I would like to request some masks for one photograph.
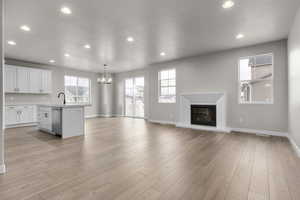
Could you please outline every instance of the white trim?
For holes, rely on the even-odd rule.
[[[144,120],[148,118],[144,117],[141,117],[135,116],[123,116],[127,118],[140,119],[144,119]]]
[[[274,103],[274,65],[275,67],[274,58],[274,52],[269,52],[271,53],[266,53],[249,56],[240,57],[238,61],[238,101],[239,105],[251,105],[249,104],[258,105],[273,105]],[[252,101],[252,96],[250,93],[250,102],[245,102],[241,101],[240,95],[241,91],[240,84],[241,84],[240,75],[240,60],[243,59],[248,59],[252,57],[263,56],[265,55],[271,55],[272,57],[272,92],[272,101],[269,102],[265,101]]]
[[[157,103],[160,104],[176,104],[177,100],[177,69],[173,67],[166,67],[168,68],[163,68],[158,71],[158,77],[157,81],[158,85],[158,96]],[[173,101],[167,102],[166,100],[165,102],[160,99],[161,95],[161,83],[160,85],[161,77],[161,72],[164,71],[172,71],[170,70],[175,70],[175,86],[167,86],[170,87],[175,87],[175,100]],[[167,80],[173,80],[171,79],[164,79]]]
[[[231,132],[235,132],[250,133],[260,135],[277,136],[284,137],[288,137],[288,133],[286,132],[275,131],[265,130],[252,129],[242,128],[230,128]]]
[[[293,149],[298,157],[300,158],[300,148],[296,143],[294,139],[293,139],[291,135],[286,136],[288,137],[289,141],[291,144]]]
[[[182,127],[203,130],[209,130],[214,131],[229,132],[231,131],[227,129],[226,122],[226,107],[225,109],[226,94],[223,92],[203,92],[199,93],[181,94],[180,95],[178,107],[178,112],[179,110],[178,117],[177,126]],[[195,125],[191,124],[191,108],[190,110],[191,105],[215,105],[216,107],[216,127],[208,126],[203,126]]]
[[[73,77],[73,78],[75,77],[77,81],[76,82],[76,92],[78,95],[78,80],[81,79],[87,79],[89,82],[89,100],[90,101],[81,103],[75,102],[75,104],[85,104],[92,105],[92,82],[90,78],[83,76],[69,75],[65,73],[64,76],[64,95],[65,95],[64,97],[66,101],[67,105],[68,104],[67,100],[66,91],[66,77]],[[80,97],[81,96],[76,96],[76,98]]]
[[[109,118],[114,116],[115,115],[107,114],[96,114],[92,115],[89,115],[85,116],[85,119],[88,119],[102,117]]]
[[[38,122],[32,122],[34,123],[29,123],[19,124],[5,125],[5,129],[14,128],[22,127],[37,126],[38,124]]]
[[[110,114],[99,114],[98,117],[109,118],[114,117],[116,115]]]
[[[113,117],[127,117],[125,115],[119,114],[114,114]]]
[[[6,169],[5,164],[1,164],[3,165],[0,165],[0,174],[2,174],[6,173]]]
[[[124,115],[116,114],[94,114],[92,115],[86,115],[85,118],[86,119],[96,118],[101,117],[109,118],[112,117],[126,117]]]
[[[100,116],[99,114],[95,114],[93,115],[87,115],[84,117],[85,119],[96,118]]]
[[[181,123],[176,123],[176,127],[187,128],[198,130],[203,130],[207,131],[220,132],[230,133],[231,131],[231,129],[225,128],[219,128],[210,126],[194,125],[188,125]]]
[[[173,121],[166,121],[158,120],[148,119],[147,121],[151,123],[156,123],[164,125],[174,125],[177,124]]]

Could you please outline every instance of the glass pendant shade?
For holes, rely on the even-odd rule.
[[[107,66],[105,63],[104,67],[104,71],[102,77],[97,78],[97,82],[100,84],[110,84],[112,83],[112,79],[111,74],[107,72]]]

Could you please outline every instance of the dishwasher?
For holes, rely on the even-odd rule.
[[[62,108],[52,108],[52,131],[55,135],[62,136]]]

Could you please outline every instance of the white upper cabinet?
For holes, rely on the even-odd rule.
[[[16,69],[17,71],[17,92],[24,93],[28,93],[30,92],[29,83],[29,70],[26,68],[17,67]]]
[[[41,73],[42,80],[41,83],[42,81],[41,87],[42,85],[41,89],[42,93],[51,93],[52,89],[52,75],[51,71],[46,70],[42,70]]]
[[[52,75],[51,71],[47,70],[37,69],[34,68],[20,67],[8,65],[5,65],[5,92],[8,93],[25,93],[40,94],[44,94],[51,93],[52,79]]]
[[[35,69],[30,69],[30,92],[33,93],[41,93],[41,87],[42,83],[41,70]]]
[[[17,74],[16,67],[10,66],[8,67],[6,64],[5,69],[5,73],[4,77],[5,81],[5,92],[11,92],[9,93],[17,92]]]

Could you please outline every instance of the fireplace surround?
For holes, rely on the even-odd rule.
[[[226,127],[226,110],[225,105],[226,97],[225,93],[221,92],[204,92],[202,93],[190,93],[180,94],[179,101],[177,109],[177,119],[176,126],[179,127],[189,128],[196,129],[223,132],[230,132],[230,129]],[[192,111],[192,107],[195,108],[195,111]]]

